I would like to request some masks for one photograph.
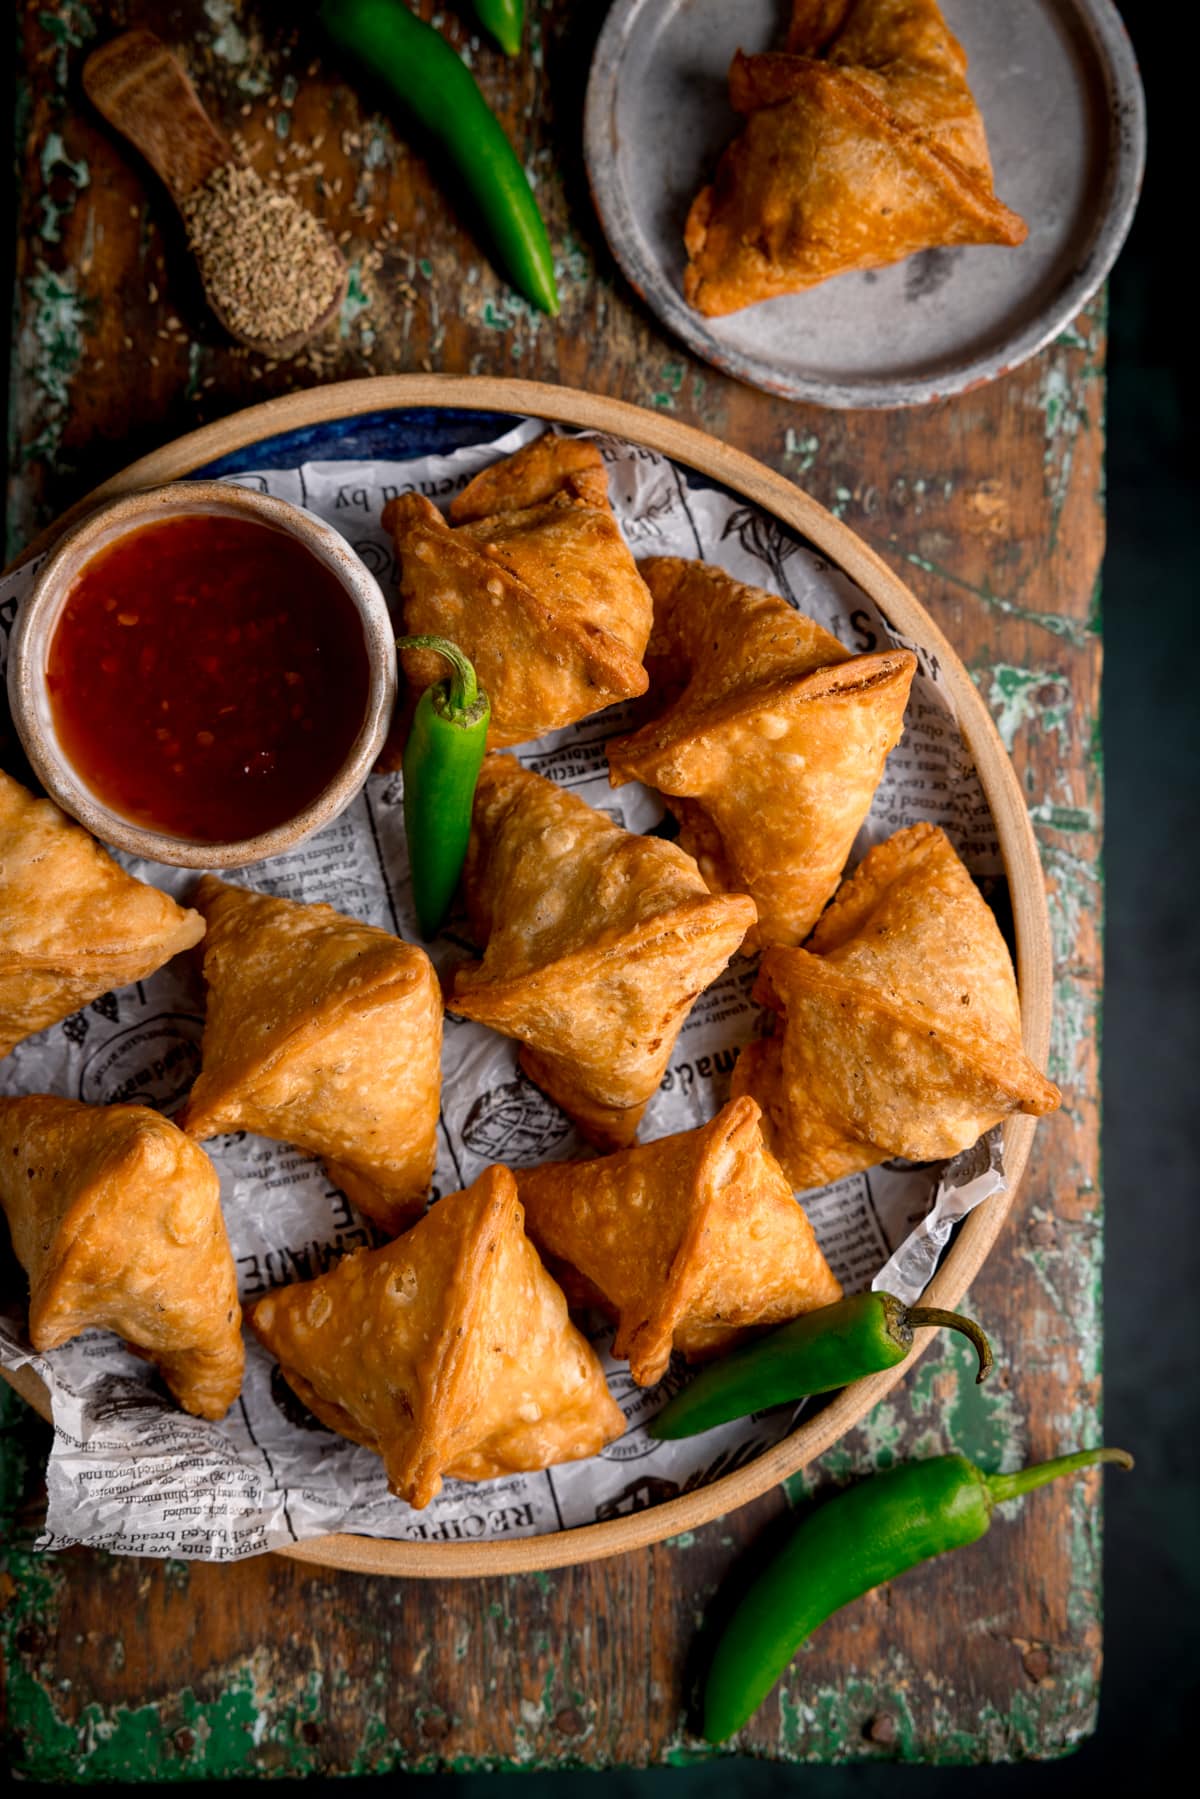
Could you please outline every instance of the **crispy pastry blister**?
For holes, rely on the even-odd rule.
[[[780,1016],[775,1036],[747,1045],[734,1069],[733,1092],[753,1096],[763,1108],[766,1138],[796,1189],[812,1189],[896,1155],[921,1162],[953,1156],[1014,1111],[1043,1116],[1060,1104],[1060,1092],[1031,1062],[1022,1049],[1019,1001],[1011,959],[993,914],[942,831],[927,823],[904,829],[870,851],[820,920],[807,949],[771,949],[763,957],[755,998]]]
[[[669,700],[652,722],[607,746],[613,785],[637,779],[661,792],[681,823],[679,845],[693,856],[713,892],[748,892],[757,906],[758,922],[745,947],[802,942],[835,889],[856,835],[867,815],[889,752],[899,740],[916,658],[901,648],[852,657],[831,634],[775,595],[744,585],[709,563],[655,557],[640,564],[655,601],[654,627],[647,655],[653,693]]]
[[[30,1282],[29,1335],[35,1350],[52,1350],[93,1326],[112,1331],[155,1362],[182,1408],[203,1418],[220,1419],[239,1394],[244,1367],[235,1270],[220,1205],[218,1175],[205,1153],[169,1121],[143,1106],[96,1107],[48,1095],[0,1098],[0,1204],[7,1215],[13,1248]]]
[[[384,1248],[349,1255],[330,1274],[271,1293],[251,1308],[250,1323],[302,1400],[327,1427],[381,1455],[391,1491],[419,1509],[437,1495],[444,1475],[472,1482],[542,1468],[594,1454],[624,1430],[624,1416],[610,1396],[595,1353],[568,1318],[566,1301],[526,1236],[512,1172],[493,1166],[468,1189],[444,1198],[412,1229]]]
[[[441,1074],[442,999],[436,976],[425,952],[380,929],[344,916],[327,905],[307,905],[229,885],[206,875],[195,897],[209,924],[204,963],[208,995],[201,1071],[179,1122],[199,1140],[242,1129],[287,1142],[322,1158],[332,1179],[356,1205],[389,1232],[405,1228],[423,1209],[434,1167]]]
[[[431,502],[412,492],[389,502],[383,516],[396,541],[405,633],[449,637],[468,655],[492,704],[488,748],[503,748],[536,738],[646,690],[642,658],[651,624],[651,600],[609,505],[603,460],[593,443],[549,434],[484,470],[452,501],[449,525]],[[402,658],[409,686],[418,693],[445,674],[440,659],[426,651],[406,650]]]
[[[464,884],[474,935],[484,950],[482,961],[456,971],[448,1009],[522,1041],[521,1066],[601,1148],[620,1148],[632,1142],[646,1106],[659,1084],[684,1017],[697,997],[725,967],[756,918],[753,902],[745,895],[711,895],[692,859],[675,845],[625,831],[582,801],[503,755],[485,758],[478,786]]]
[[[707,1125],[590,1162],[546,1164],[517,1173],[529,1234],[555,1268],[564,1263],[575,1278],[563,1276],[568,1296],[597,1303],[618,1321],[612,1354],[629,1360],[634,1381],[648,1387],[663,1378],[673,1347],[693,1361],[717,1353],[754,1330],[778,1324],[841,1298],[842,1291],[786,1178],[763,1142],[758,1104],[746,1097],[729,1103]]]
[[[969,244],[1019,245],[1028,236],[1025,222],[996,198],[983,122],[966,81],[966,56],[932,0],[797,0],[786,54],[736,55],[729,74],[729,103],[746,120],[742,134],[725,150],[713,180],[694,200],[686,225],[685,297],[700,313],[716,317],[776,296],[804,290],[838,274],[886,265],[928,248]]]
[[[169,896],[127,874],[84,829],[67,818],[49,799],[38,799],[0,769],[0,1057],[8,1053],[18,1041],[57,1022],[105,992],[145,978],[202,937],[206,926],[198,911],[182,909]]]

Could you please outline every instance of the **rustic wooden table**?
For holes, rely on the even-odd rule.
[[[17,116],[22,170],[8,520],[10,553],[87,488],[156,444],[250,402],[346,375],[421,369],[542,377],[671,411],[782,470],[854,527],[903,574],[956,645],[987,698],[1022,779],[1042,847],[1055,935],[1057,1002],[1051,1072],[1065,1090],[1064,1110],[1041,1127],[1022,1197],[971,1298],[1009,1371],[977,1390],[969,1350],[944,1335],[903,1388],[810,1473],[820,1487],[900,1457],[958,1447],[994,1468],[1098,1440],[1101,1210],[1098,1184],[1097,1039],[1100,906],[1097,586],[1102,546],[1104,308],[1098,303],[1034,363],[978,393],[913,413],[830,413],[771,400],[698,364],[665,337],[616,271],[590,208],[579,145],[584,82],[602,8],[564,0],[532,0],[527,55],[513,65],[467,36],[456,8],[438,21],[462,45],[533,172],[560,259],[563,314],[552,323],[517,300],[481,255],[467,217],[392,121],[370,110],[309,39],[251,0],[26,3]],[[7,1549],[0,1578],[7,1749],[14,1768],[43,1780],[684,1762],[705,1752],[689,1731],[690,1651],[701,1611],[735,1559],[808,1486],[804,1479],[705,1529],[636,1555],[548,1575],[465,1583],[387,1582],[266,1558],[229,1568],[113,1559],[92,1553],[34,1556],[45,1428],[2,1388]],[[1042,1491],[969,1553],[926,1567],[853,1607],[820,1633],[745,1734],[744,1752],[784,1760],[978,1760],[1059,1754],[1092,1728],[1100,1667],[1098,1483],[1091,1479]],[[83,101],[79,66],[93,42],[143,23],[180,48],[209,106],[261,169],[285,180],[342,234],[354,275],[338,325],[307,359],[275,368],[231,347],[204,311],[167,201]]]

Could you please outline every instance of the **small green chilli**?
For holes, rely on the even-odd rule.
[[[514,285],[532,303],[553,317],[560,311],[550,243],[544,222],[522,164],[462,58],[434,28],[420,20],[399,0],[321,0],[317,16],[331,40],[356,60],[371,78],[385,85],[434,140],[475,201],[501,263]]]
[[[520,53],[524,22],[524,0],[474,0],[475,11],[481,22],[508,56],[516,56]]]
[[[437,636],[399,637],[396,648],[433,650],[450,664],[450,676],[426,688],[416,706],[403,757],[403,805],[415,907],[422,936],[434,937],[444,920],[460,878],[468,844],[475,789],[486,746],[491,707],[486,694],[479,688],[473,665],[456,644]]]
[[[994,1359],[986,1336],[977,1323],[956,1313],[923,1306],[908,1307],[888,1293],[870,1290],[816,1310],[736,1350],[701,1373],[662,1409],[648,1427],[650,1436],[663,1439],[688,1437],[733,1419],[789,1401],[839,1388],[867,1375],[896,1366],[909,1355],[917,1327],[944,1327],[960,1331],[972,1341],[979,1358],[978,1382],[986,1377]]]
[[[922,1562],[976,1541],[988,1531],[995,1506],[1054,1480],[1106,1461],[1132,1468],[1132,1458],[1122,1449],[1100,1448],[1065,1455],[1013,1473],[987,1475],[960,1454],[905,1465],[868,1478],[807,1512],[783,1548],[752,1581],[718,1640],[705,1684],[703,1734],[710,1743],[723,1742],[743,1727],[770,1692],[806,1638],[839,1609]]]

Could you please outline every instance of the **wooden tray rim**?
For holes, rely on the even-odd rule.
[[[1052,1000],[1052,946],[1038,847],[1016,774],[986,705],[950,643],[900,577],[847,526],[783,475],[693,426],[626,402],[530,380],[438,374],[403,374],[332,383],[261,403],[184,435],[132,463],[83,497],[25,549],[12,568],[49,548],[59,535],[96,506],[135,489],[173,481],[267,437],[367,413],[423,408],[507,412],[605,432],[651,449],[720,482],[801,533],[862,588],[903,635],[937,656],[995,819],[1012,900],[1024,1045],[1031,1058],[1043,1066],[1049,1049]],[[750,1502],[824,1453],[904,1378],[937,1333],[920,1330],[912,1353],[898,1368],[855,1382],[754,1462],[674,1500],[617,1519],[532,1537],[475,1543],[435,1543],[331,1534],[277,1549],[279,1555],[329,1568],[411,1578],[464,1578],[546,1570],[629,1552],[706,1524]],[[949,1309],[958,1305],[990,1251],[1007,1217],[1029,1159],[1037,1120],[1018,1114],[1003,1127],[1009,1187],[971,1212],[927,1289],[924,1302]],[[0,1374],[49,1422],[48,1389],[32,1368]]]

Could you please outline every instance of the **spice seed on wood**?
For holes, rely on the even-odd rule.
[[[342,280],[342,263],[324,228],[286,192],[267,183],[251,168],[228,164],[221,166],[185,200],[183,208],[191,246],[198,261],[203,282],[229,327],[236,333],[261,342],[279,341],[311,327],[333,301]]]

